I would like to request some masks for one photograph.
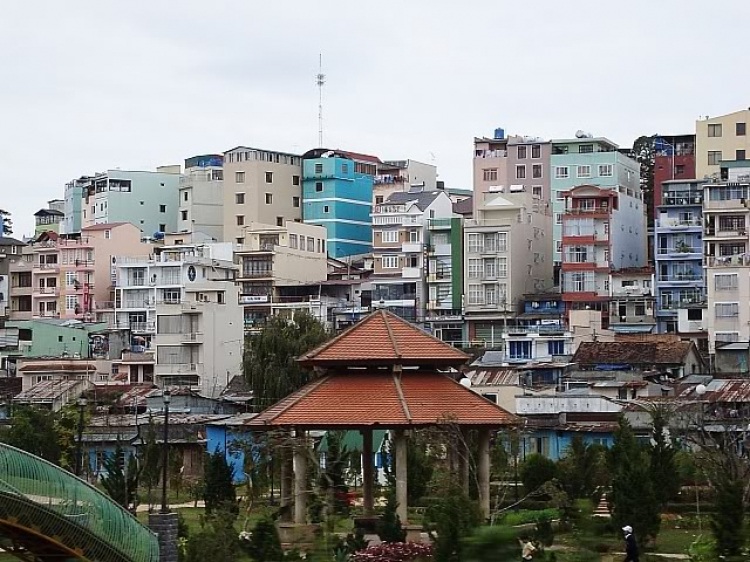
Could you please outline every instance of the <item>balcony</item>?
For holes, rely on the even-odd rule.
[[[186,302],[184,300],[181,304],[181,309],[183,313],[188,314],[202,314],[203,310],[203,305],[204,303],[196,301],[192,301]]]
[[[60,264],[58,263],[39,263],[34,267],[37,269],[44,273],[44,272],[51,273],[55,272],[59,272]]]
[[[747,231],[744,227],[736,229],[716,229],[711,225],[706,228],[706,232],[705,237],[707,238],[712,237],[725,239],[738,238],[747,239]]]
[[[636,325],[641,324],[654,324],[655,322],[653,315],[634,315],[620,316],[616,314],[610,314],[610,324],[632,324]]]
[[[727,256],[707,256],[704,261],[705,265],[709,267],[741,267],[750,265],[750,256],[746,254],[741,255]]]
[[[182,343],[189,344],[203,344],[203,336],[202,332],[189,332],[182,335]]]
[[[703,202],[703,195],[700,193],[694,193],[688,196],[676,196],[664,195],[662,199],[662,206],[701,206]]]
[[[422,268],[418,267],[403,267],[402,270],[402,277],[406,279],[417,279],[422,277]]]
[[[450,282],[452,280],[452,276],[451,271],[438,271],[438,272],[430,274],[427,279],[428,283],[446,282]]]
[[[430,230],[451,229],[452,219],[448,218],[442,218],[440,219],[429,219],[428,226]]]
[[[54,311],[47,310],[43,311],[39,311],[37,315],[38,317],[43,318],[59,318],[60,316],[60,312],[58,311]]]
[[[260,269],[246,270],[242,271],[239,275],[239,279],[248,279],[269,278],[273,278],[274,274],[272,268],[266,269]]]
[[[372,224],[375,226],[390,225],[413,226],[421,226],[421,216],[378,214],[374,213],[372,219]]]
[[[735,210],[741,212],[745,212],[747,209],[746,204],[746,200],[738,198],[739,199],[724,199],[720,200],[710,199],[704,200],[704,209],[709,211],[714,210]]]
[[[611,207],[607,206],[597,206],[593,207],[574,207],[565,209],[565,214],[570,215],[575,215],[577,216],[582,215],[586,216],[593,215],[607,215],[611,212]]]
[[[59,295],[59,287],[38,287],[34,289],[34,295],[44,297],[53,297]]]
[[[156,364],[156,376],[165,375],[192,374],[197,374],[198,370],[198,364],[194,363],[178,363],[174,364]]]
[[[662,229],[684,230],[695,229],[700,230],[702,227],[702,223],[701,219],[692,219],[688,220],[672,219],[665,219],[657,220],[657,228]]]
[[[402,245],[402,253],[421,253],[423,248],[422,242],[403,242]]]
[[[154,321],[149,321],[145,322],[129,322],[127,325],[130,330],[135,333],[154,333],[156,327]]]
[[[92,270],[95,268],[95,264],[94,260],[75,260],[74,264],[77,270]]]
[[[126,309],[145,309],[152,308],[155,304],[154,299],[127,299],[122,301],[117,308]]]
[[[646,297],[652,296],[652,292],[650,288],[644,287],[625,287],[623,288],[613,289],[612,294],[614,299],[615,298]]]
[[[113,301],[96,301],[95,304],[95,309],[99,311],[103,311],[114,310],[115,306],[115,302]]]
[[[675,247],[667,248],[661,247],[657,249],[657,255],[665,257],[675,257],[685,259],[692,257],[695,258],[702,257],[704,248],[685,245],[680,245]]]

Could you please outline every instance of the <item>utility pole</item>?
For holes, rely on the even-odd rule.
[[[319,113],[318,117],[319,121],[318,144],[319,149],[323,147],[323,87],[325,83],[325,74],[322,73],[322,54],[319,54],[319,72],[316,77],[316,81],[319,91]]]

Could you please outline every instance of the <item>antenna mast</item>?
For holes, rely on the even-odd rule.
[[[325,83],[325,76],[322,72],[322,54],[319,54],[319,73],[317,74],[316,81],[319,91],[319,124],[318,147],[322,148],[323,146],[323,87]]]

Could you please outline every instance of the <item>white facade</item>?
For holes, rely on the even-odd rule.
[[[218,396],[232,377],[241,373],[243,333],[241,308],[237,307],[238,291],[234,281],[237,269],[232,262],[231,244],[202,244],[164,247],[160,253],[149,256],[118,259],[115,308],[116,328],[131,330],[134,347],[152,351],[155,359],[155,383],[160,386],[189,386],[200,390],[202,394],[213,397]]]
[[[202,233],[217,241],[223,241],[224,231],[224,211],[223,170],[220,166],[186,168],[184,175],[180,178],[179,195],[179,205],[177,223],[177,233]]]

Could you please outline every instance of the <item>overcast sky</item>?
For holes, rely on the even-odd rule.
[[[389,1],[256,1],[27,0],[3,3],[0,15],[0,207],[12,211],[18,237],[33,230],[33,213],[52,198],[62,198],[65,181],[108,168],[149,169],[201,153],[220,152],[241,144],[300,153],[317,145],[317,55],[321,52],[327,81],[324,92],[325,146],[374,154],[385,159],[410,158],[437,164],[440,177],[451,187],[471,188],[472,138],[504,125],[507,132],[552,138],[567,137],[580,128],[627,146],[640,134],[693,132],[697,116],[727,113],[750,105],[750,82],[745,59],[750,3],[745,0],[681,0]]]

